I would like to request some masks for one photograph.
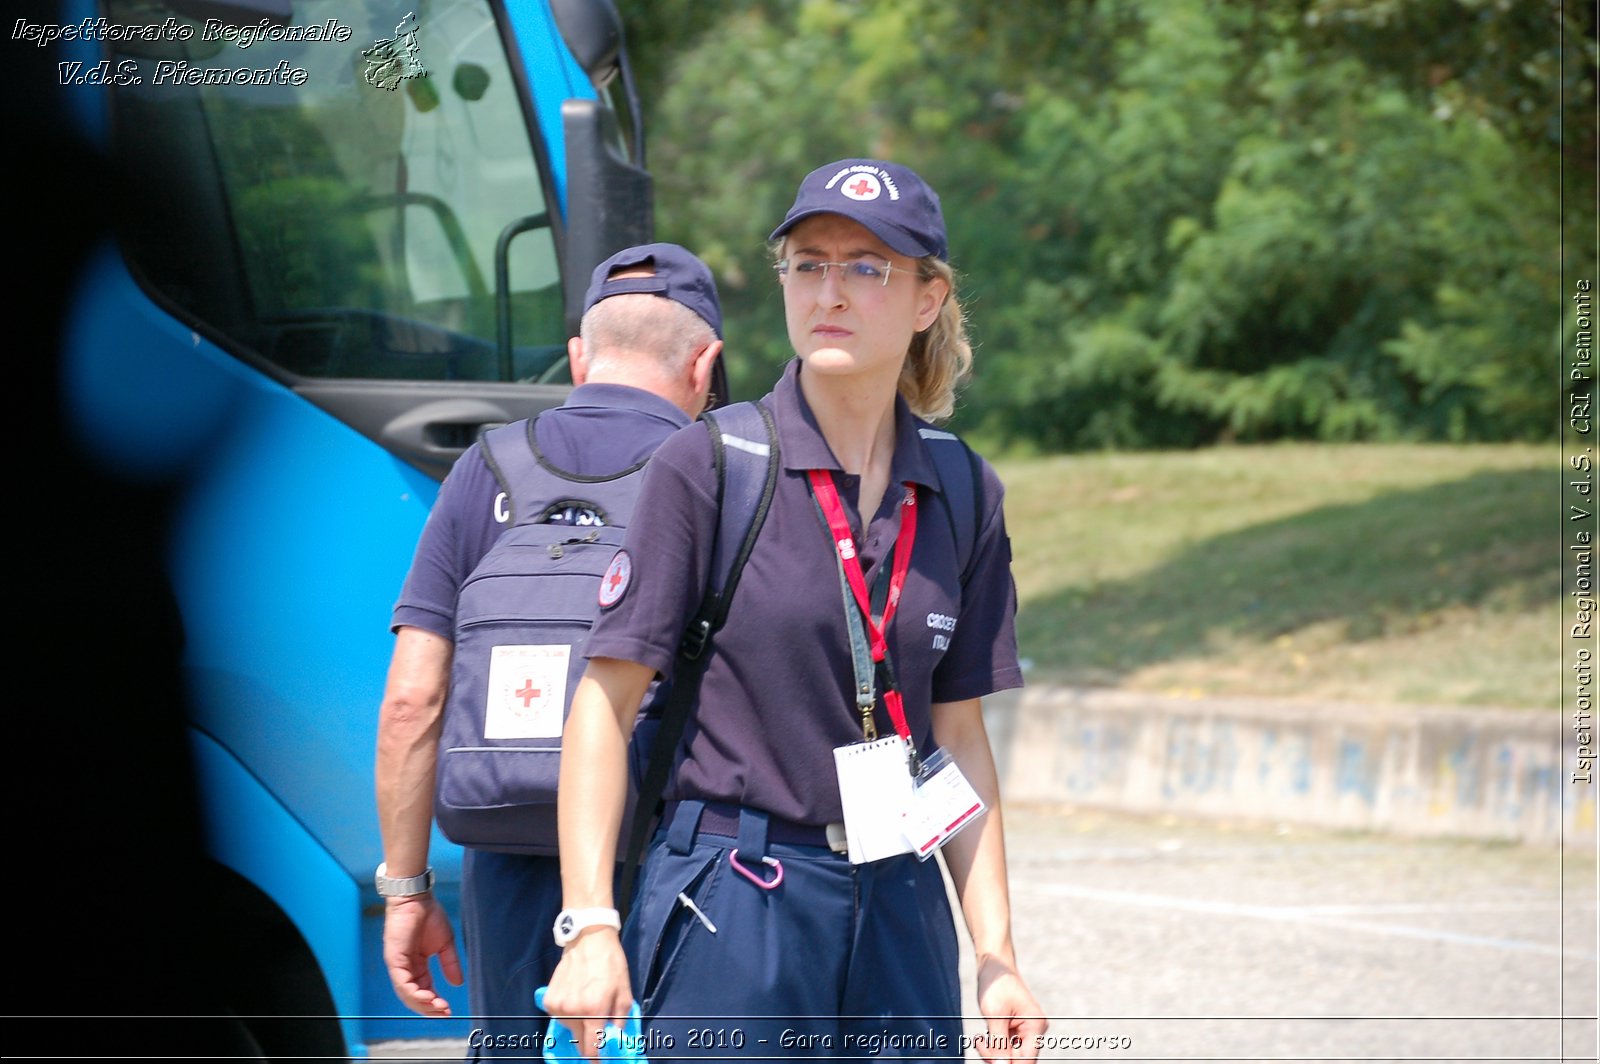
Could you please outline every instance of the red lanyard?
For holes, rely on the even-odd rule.
[[[866,583],[846,516],[831,474],[828,470],[813,469],[808,472],[812,488],[827,521],[843,570],[862,613],[870,641],[871,655],[875,663],[884,664],[887,653],[885,634],[896,611],[907,573],[916,533],[917,511],[917,496],[914,484],[908,483],[901,509],[901,521],[895,545],[892,571],[883,616],[880,623],[874,623]],[[884,702],[897,732],[910,745],[912,739],[899,691],[892,687],[884,692]]]

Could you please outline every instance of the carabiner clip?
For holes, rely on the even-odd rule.
[[[763,890],[774,890],[782,883],[784,876],[783,868],[779,860],[770,856],[763,856],[760,861],[775,870],[775,874],[771,880],[764,880],[748,868],[738,860],[738,850],[736,848],[730,851],[729,857],[730,863],[737,872]]]
[[[925,763],[920,757],[914,743],[907,740],[907,763],[910,774],[914,780],[921,780],[924,776]]]

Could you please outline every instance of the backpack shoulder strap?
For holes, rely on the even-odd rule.
[[[538,446],[536,425],[542,413],[531,418],[482,430],[478,436],[481,453],[507,499],[508,526],[548,522],[554,514],[571,507],[595,511],[603,523],[624,526],[630,519],[647,459],[610,475],[588,476],[562,471],[549,461]]]
[[[743,402],[709,412],[705,415],[717,477],[719,516],[707,596],[681,650],[692,657],[698,657],[710,635],[723,624],[733,594],[771,504],[776,487],[779,456],[775,426],[769,411],[755,402]]]
[[[716,631],[722,626],[745,563],[753,549],[775,493],[780,457],[775,427],[770,412],[760,404],[745,402],[707,412],[704,416],[710,436],[717,479],[719,515],[709,582],[700,606],[680,644],[677,666],[639,788],[616,898],[617,908],[625,916],[631,900],[633,881],[653,824],[659,815],[661,799],[707,659],[705,652]]]
[[[510,524],[520,524],[529,519],[518,508],[529,504],[528,491],[517,492],[516,485],[525,487],[542,473],[533,444],[533,418],[484,429],[479,433],[478,441],[482,455],[507,500],[506,510],[511,516]]]
[[[982,472],[977,455],[958,435],[923,424],[918,430],[934,462],[947,503],[963,579],[968,575],[982,529],[982,516],[980,507]]]

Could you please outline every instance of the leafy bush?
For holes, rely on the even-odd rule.
[[[806,171],[836,157],[889,156],[921,171],[941,193],[978,353],[977,375],[957,411],[956,426],[1042,449],[1195,446],[1223,439],[1538,439],[1552,434],[1563,276],[1594,276],[1593,9],[1456,0],[1261,0],[1228,6],[1193,0],[973,5],[954,0],[777,0],[724,7],[634,2],[623,9],[652,27],[642,67],[655,73],[650,131],[662,236],[695,247],[716,270],[723,289],[735,390],[746,397],[764,391],[790,353],[764,240]]]

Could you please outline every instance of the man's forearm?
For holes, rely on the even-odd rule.
[[[427,867],[437,749],[453,645],[441,636],[408,626],[399,631],[380,713],[375,770],[377,808],[388,874],[398,877],[419,874]]]

